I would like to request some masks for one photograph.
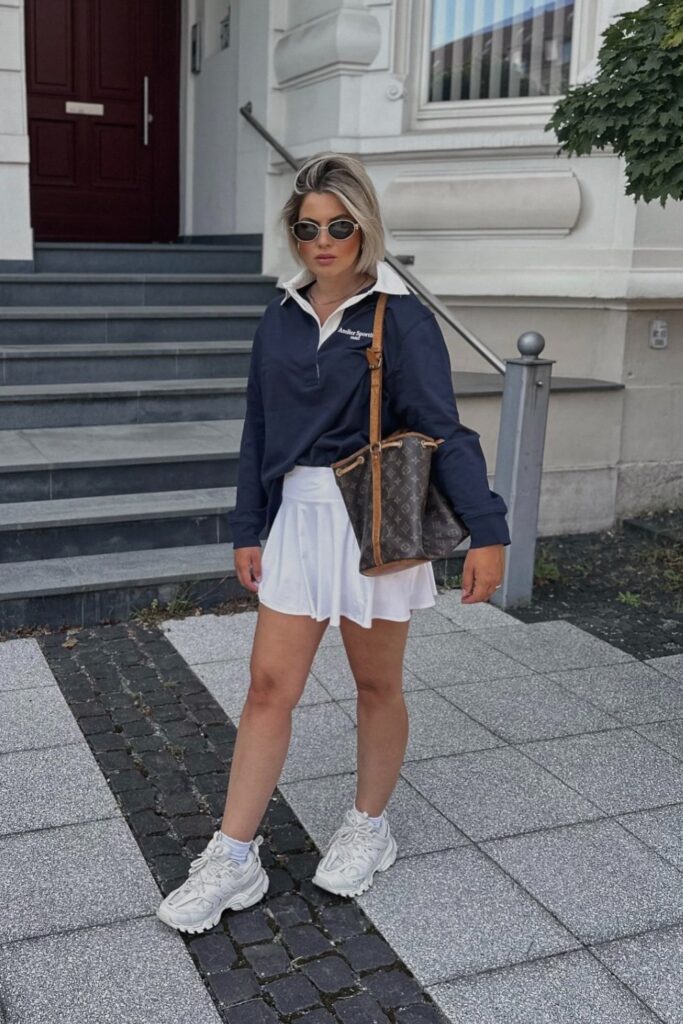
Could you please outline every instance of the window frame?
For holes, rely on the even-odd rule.
[[[524,97],[506,97],[428,102],[430,72],[431,30],[434,0],[417,0],[414,6],[416,18],[413,24],[413,39],[418,42],[415,65],[418,69],[415,80],[412,128],[427,130],[439,127],[447,128],[489,126],[496,122],[502,127],[544,124],[550,117],[557,102],[564,94]],[[594,20],[596,0],[574,0],[569,79],[569,88],[576,82],[580,66],[580,52],[587,49],[586,31],[590,26],[590,14]]]

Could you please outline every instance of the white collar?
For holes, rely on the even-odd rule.
[[[359,298],[376,291],[399,295],[410,294],[410,291],[401,277],[386,261],[376,261],[376,280],[373,286],[359,294]],[[278,281],[277,287],[285,289],[285,294],[280,304],[281,306],[298,289],[315,280],[315,275],[305,266],[295,276],[284,282]]]

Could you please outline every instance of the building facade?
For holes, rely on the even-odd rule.
[[[572,84],[592,77],[603,29],[621,12],[641,5],[613,0],[129,0],[53,0],[0,0],[0,271],[31,272],[34,240],[175,241],[263,233],[263,273],[285,277],[293,268],[277,219],[292,184],[292,171],[238,112],[249,101],[255,115],[296,158],[331,148],[360,155],[381,195],[389,251],[414,258],[413,272],[500,358],[515,358],[517,336],[530,328],[543,333],[555,376],[622,383],[623,388],[603,391],[567,387],[551,396],[540,515],[541,534],[602,529],[626,514],[681,505],[683,465],[683,203],[636,203],[626,195],[622,160],[605,150],[577,159],[559,155],[556,137],[544,129],[558,97]],[[463,397],[461,418],[480,432],[490,468],[494,463],[500,396]],[[446,334],[455,374],[489,370],[488,365],[454,333]]]

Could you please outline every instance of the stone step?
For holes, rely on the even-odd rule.
[[[62,343],[118,343],[153,341],[191,341],[236,340],[252,338],[264,309],[263,305],[208,306],[207,305],[178,307],[102,306],[92,308],[78,306],[0,308],[0,345],[12,345]]]
[[[209,341],[205,342],[160,342],[96,343],[0,346],[0,385],[30,385],[48,383],[71,383],[237,377],[247,377],[252,347],[250,341]]]
[[[176,380],[152,380],[16,385],[0,386],[0,422],[5,430],[37,429],[43,427],[58,427],[115,424],[139,424],[156,422],[243,418],[246,411],[246,377],[233,378],[203,378]]]
[[[251,241],[237,241],[225,245],[201,244],[159,244],[35,243],[35,268],[37,272],[55,273],[84,271],[94,273],[260,273],[262,256],[260,236],[251,236]]]
[[[165,605],[181,594],[204,609],[232,597],[245,596],[249,593],[235,577],[232,545],[226,542],[193,545],[4,563],[0,575],[0,631],[42,625],[55,627],[88,625],[108,620],[127,620],[135,610],[149,606],[154,599]]]
[[[42,273],[24,274],[0,274],[0,307],[46,307],[149,306],[153,307],[255,305],[268,302],[278,294],[275,288],[276,278],[253,274],[160,274]]]
[[[235,486],[243,419],[79,427],[43,428],[0,432],[0,503],[52,500],[98,495],[116,495]]]
[[[0,504],[0,563],[39,560],[197,544],[225,543],[232,540],[226,513],[234,507],[236,487],[226,487],[133,494],[86,496],[76,498],[8,503]]]

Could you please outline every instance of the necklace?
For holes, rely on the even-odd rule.
[[[341,297],[330,300],[321,300],[313,297],[311,292],[311,297],[317,305],[329,305],[334,303],[343,301],[346,298],[350,297],[362,289],[367,282],[365,279],[364,281],[353,291]],[[370,275],[365,275],[366,279]]]

